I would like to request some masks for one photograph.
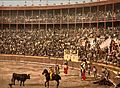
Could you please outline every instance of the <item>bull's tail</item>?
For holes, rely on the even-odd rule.
[[[14,80],[14,77],[15,73],[12,74],[11,82],[15,81]]]
[[[11,81],[13,83],[15,81],[13,77],[12,76]]]
[[[13,73],[12,76],[11,81],[14,86],[15,84],[15,74],[17,73]]]

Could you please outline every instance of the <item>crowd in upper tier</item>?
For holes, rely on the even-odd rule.
[[[103,62],[118,64],[116,65],[120,66],[120,28],[115,28],[114,30],[110,28],[106,29],[100,29],[96,30],[95,28],[87,28],[83,29],[76,30],[60,29],[52,29],[28,30],[0,30],[0,54],[9,54],[26,55],[39,56],[58,57],[63,58],[64,54],[64,49],[73,50],[78,50],[79,52],[79,58],[81,59],[85,59],[97,61],[105,61]],[[109,43],[109,44],[105,42],[108,41]]]
[[[3,23],[60,23],[58,24],[63,23],[73,23],[77,22],[75,23],[89,22],[87,23],[94,21],[103,21],[116,20],[120,20],[120,9],[117,10],[113,13],[111,10],[107,11],[101,11],[91,12],[83,13],[78,11],[75,15],[75,11],[67,13],[67,9],[65,12],[64,10],[62,14],[61,15],[60,11],[56,12],[55,13],[51,12],[48,11],[46,15],[46,11],[41,12],[37,11],[39,12],[33,12],[33,15],[32,12],[28,12],[30,11],[23,13],[25,12],[18,12],[18,15],[16,14],[17,12],[13,12],[12,14],[8,15],[8,12],[3,12],[3,15],[0,16],[0,21],[1,19]]]

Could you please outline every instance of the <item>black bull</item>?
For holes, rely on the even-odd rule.
[[[27,79],[30,79],[30,74],[19,74],[13,73],[11,81],[13,82],[13,85],[15,85],[15,81],[18,80],[16,81],[20,81],[20,86],[21,86],[23,82],[23,87],[25,82]]]

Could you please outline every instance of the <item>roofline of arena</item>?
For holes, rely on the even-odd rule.
[[[40,6],[0,6],[0,10],[45,10],[56,9],[60,9],[73,8],[87,7],[97,6],[101,5],[105,5],[109,4],[118,3],[120,2],[120,0],[108,0],[106,1],[95,2],[83,3],[70,4],[62,5],[54,5]]]

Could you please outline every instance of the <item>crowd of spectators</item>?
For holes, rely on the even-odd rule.
[[[79,51],[78,55],[79,55],[80,60],[83,59],[91,60],[95,61],[104,62],[107,64],[111,63],[120,66],[120,30],[119,28],[115,28],[115,30],[109,28],[105,30],[106,29],[100,29],[96,30],[95,28],[89,28],[82,29],[82,28],[78,30],[58,29],[52,29],[28,30],[0,30],[0,54],[9,54],[26,55],[39,56],[58,57],[63,58],[64,54],[64,49],[73,50],[77,50]],[[102,48],[99,46],[108,39],[110,38],[111,40],[110,45]],[[91,44],[91,40],[93,40],[92,42]]]
[[[85,13],[81,12],[77,12],[76,14],[74,13],[70,14],[66,13],[62,13],[62,15],[59,11],[59,13],[54,13],[53,15],[53,12],[49,13],[43,12],[45,13],[40,13],[40,15],[38,10],[38,13],[32,14],[31,15],[32,11],[28,16],[27,13],[24,17],[24,12],[22,13],[23,15],[19,15],[21,14],[10,16],[12,15],[5,15],[9,13],[2,14],[4,15],[0,17],[0,21],[1,19],[3,23],[69,23],[74,22],[72,23],[79,22],[77,23],[81,22],[79,23],[86,22],[99,21],[103,21],[116,20],[120,20],[120,13],[119,9],[117,10],[113,13],[112,11],[105,11],[91,12],[93,13],[89,12]]]

